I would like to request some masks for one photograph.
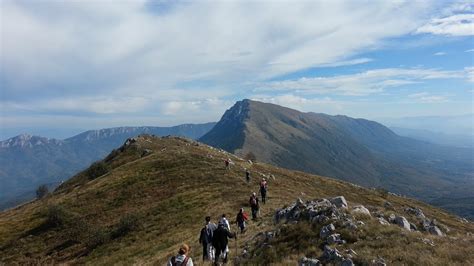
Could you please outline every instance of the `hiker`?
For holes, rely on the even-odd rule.
[[[248,219],[248,215],[245,212],[243,208],[242,207],[237,215],[236,220],[237,224],[241,231],[241,233],[243,233],[245,229],[246,226],[245,221],[249,220]]]
[[[244,169],[246,170],[245,175],[246,173],[246,180],[248,184],[250,181],[250,171],[248,169]]]
[[[267,182],[265,178],[262,178],[262,181],[260,183],[260,192],[262,199],[262,201],[265,205],[266,201],[267,187]]]
[[[236,234],[229,231],[224,223],[219,223],[218,227],[214,232],[212,242],[213,247],[214,245],[215,253],[216,251],[215,256],[214,265],[218,265],[220,257],[223,257],[223,262],[227,264],[229,250],[228,245],[228,238],[237,238]]]
[[[231,169],[230,168],[230,158],[226,158],[228,159],[225,159],[225,165],[227,170]]]
[[[212,261],[214,258],[214,250],[212,244],[212,239],[213,233],[217,228],[216,224],[212,223],[210,220],[212,219],[208,215],[205,219],[205,226],[201,229],[199,241],[203,248],[203,261],[208,260]]]
[[[252,218],[254,221],[257,217],[257,214],[259,210],[259,201],[257,196],[255,192],[253,192],[249,200],[249,202],[251,209],[252,214]]]
[[[227,229],[228,230],[230,231],[230,224],[227,218],[226,219],[226,214],[222,214],[221,218],[219,222],[220,225],[222,223]]]
[[[190,248],[187,244],[183,244],[179,249],[178,254],[175,256],[171,257],[167,264],[167,266],[192,266],[194,265],[192,260],[193,259],[188,256],[190,249]]]

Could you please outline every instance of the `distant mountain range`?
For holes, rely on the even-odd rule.
[[[292,169],[333,177],[356,183],[361,185],[386,189],[396,193],[412,196],[452,210],[461,215],[474,217],[474,206],[467,204],[461,204],[451,208],[453,201],[471,196],[474,183],[473,149],[442,146],[397,135],[388,128],[379,123],[363,119],[356,119],[345,116],[332,116],[324,114],[304,113],[277,105],[247,100],[242,100],[227,111],[213,129],[199,139],[203,142],[243,156],[251,152],[261,161]]]
[[[216,123],[207,123],[205,124],[187,124],[171,127],[121,127],[87,131],[67,139],[63,140],[52,139],[24,134],[0,142],[0,167],[0,210],[9,207],[33,198],[37,187],[42,184],[48,184],[51,188],[83,169],[95,161],[101,159],[113,150],[121,145],[128,138],[143,134],[148,134],[160,136],[170,135],[183,136],[196,139],[203,135],[213,127]]]
[[[415,129],[395,127],[391,127],[389,128],[399,135],[426,141],[437,144],[456,147],[461,147],[474,148],[474,135],[450,134],[443,133],[430,131],[429,130]]]

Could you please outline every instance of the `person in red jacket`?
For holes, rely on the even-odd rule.
[[[245,222],[248,220],[248,216],[245,212],[243,208],[242,207],[237,215],[236,220],[237,223],[239,228],[240,228],[242,234],[244,231],[246,226]]]

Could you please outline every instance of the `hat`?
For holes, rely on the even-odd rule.
[[[256,192],[254,192],[253,191],[252,196],[256,196]]]
[[[183,255],[188,253],[190,249],[190,247],[186,244],[182,244],[182,245],[179,249],[178,253]]]

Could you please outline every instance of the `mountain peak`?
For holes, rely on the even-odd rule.
[[[38,146],[50,144],[56,144],[61,145],[62,141],[54,139],[50,139],[45,137],[31,135],[26,133],[24,133],[9,139],[0,142],[0,147],[3,148],[19,147],[22,148],[31,148],[35,146]]]

